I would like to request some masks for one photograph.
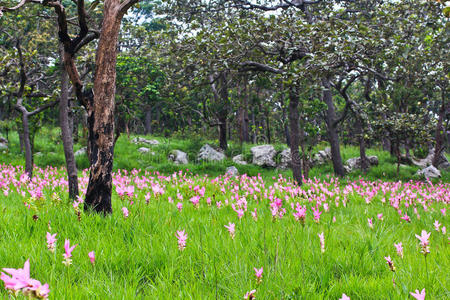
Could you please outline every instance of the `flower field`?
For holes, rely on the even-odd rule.
[[[55,168],[35,169],[36,176],[29,182],[20,166],[0,165],[0,260],[1,278],[0,299],[12,295],[56,299],[241,299],[352,299],[448,299],[450,295],[450,265],[448,207],[450,200],[450,183],[359,181],[344,182],[331,177],[326,181],[308,180],[299,188],[282,176],[269,180],[258,177],[216,177],[200,176],[181,171],[168,176],[139,170],[115,172],[113,182],[113,214],[107,217],[85,213],[82,208],[82,196],[73,203],[68,203],[65,170]],[[89,179],[84,171],[80,178],[80,187],[84,192]]]

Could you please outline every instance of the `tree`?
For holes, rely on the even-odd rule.
[[[76,37],[71,39],[68,28],[69,24],[64,3],[57,1],[44,1],[40,5],[53,8],[58,18],[58,35],[64,50],[64,65],[74,88],[75,93],[78,99],[85,107],[88,113],[89,133],[88,143],[90,164],[90,174],[85,203],[85,209],[90,209],[107,214],[112,212],[111,200],[112,184],[112,174],[114,146],[114,115],[116,72],[116,50],[121,20],[130,7],[139,0],[128,0],[121,2],[117,0],[106,0],[102,9],[103,15],[96,55],[94,81],[92,92],[85,90],[75,63],[75,53],[82,47],[97,37],[99,32],[89,30],[85,0],[76,0],[79,31]],[[12,8],[0,7],[0,14],[19,9],[29,3],[35,3],[30,0],[23,0],[18,5]],[[89,9],[95,9],[98,3],[94,1]]]

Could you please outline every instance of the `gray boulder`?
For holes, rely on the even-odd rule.
[[[178,165],[181,164],[188,164],[188,158],[187,153],[184,152],[179,150],[172,150],[169,155],[168,158],[168,160],[173,162]]]
[[[197,158],[201,161],[222,161],[224,158],[225,160],[225,155],[221,152],[218,151],[213,148],[208,144],[205,144],[200,150]]]
[[[238,155],[233,157],[232,160],[235,163],[241,165],[247,165],[247,162],[245,160],[243,155],[241,154]]]
[[[231,166],[227,168],[225,174],[226,175],[231,176],[229,177],[238,176],[239,174],[239,173],[238,169],[234,166]]]
[[[417,176],[424,177],[427,179],[433,178],[437,178],[441,177],[441,173],[438,169],[431,165],[432,166],[428,166],[428,167],[418,171],[416,174]]]
[[[428,154],[426,158],[417,160],[413,159],[412,160],[413,164],[422,168],[425,168],[432,165],[432,161],[434,157],[435,152],[435,148],[430,148]],[[448,161],[444,153],[444,151],[442,151],[438,161],[438,168],[441,169],[445,169],[449,167],[450,167],[450,163]]]
[[[83,147],[81,148],[74,153],[75,158],[76,157],[84,155],[87,153],[87,147]]]
[[[9,144],[5,143],[0,142],[0,151],[7,150],[8,150],[8,145]]]
[[[5,138],[1,136],[0,137],[0,143],[4,144],[8,144],[8,140]]]
[[[312,164],[315,165],[320,165],[325,164],[329,161],[331,160],[331,149],[328,147],[323,150],[320,151],[316,154],[314,156],[312,160]]]
[[[290,148],[287,148],[280,152],[280,163],[278,166],[279,169],[285,170],[291,167],[292,158],[291,156],[291,152]]]
[[[276,154],[276,152],[273,146],[271,145],[259,145],[261,146],[256,146],[251,148],[251,151],[253,155],[253,158],[252,163],[259,166],[275,167],[276,165],[275,161],[273,160]]]
[[[361,161],[360,157],[354,157],[356,158],[351,158],[347,160],[344,166],[344,170],[345,169],[347,173],[349,173],[356,170],[361,168]],[[371,166],[378,165],[379,161],[377,156],[368,156],[367,159],[368,159],[369,169]]]
[[[151,151],[149,148],[144,147],[140,147],[138,150],[139,153],[144,154],[149,154],[153,155],[156,153],[152,152]]]
[[[143,138],[137,137],[132,140],[132,142],[135,144],[140,144],[155,145],[159,145],[160,143],[159,141],[155,140],[150,140]]]

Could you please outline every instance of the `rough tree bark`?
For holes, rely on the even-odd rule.
[[[302,183],[301,157],[299,151],[300,136],[299,119],[298,107],[299,103],[299,96],[295,86],[289,89],[289,104],[288,113],[290,129],[290,139],[291,161],[292,159],[291,166],[294,180],[299,185],[303,184]]]
[[[106,0],[104,8],[104,16],[97,51],[96,53],[93,95],[87,98],[88,116],[88,144],[91,164],[89,182],[86,193],[85,205],[85,209],[90,209],[107,214],[112,213],[111,199],[112,187],[112,174],[114,147],[114,118],[115,96],[116,68],[117,46],[121,20],[124,13],[121,9],[121,3],[117,0]]]
[[[322,84],[324,89],[323,92],[323,100],[327,106],[326,118],[327,130],[328,137],[331,148],[332,164],[333,162],[334,173],[339,176],[345,176],[345,169],[344,169],[340,152],[340,147],[339,138],[336,126],[336,114],[333,101],[330,80],[327,78],[322,78]]]
[[[73,128],[71,128],[70,115],[69,108],[70,110],[69,93],[69,82],[66,70],[65,69],[64,64],[61,64],[61,92],[59,106],[59,112],[61,132],[64,152],[68,177],[69,191],[69,198],[75,200],[79,193],[78,185],[77,170],[75,158],[73,148],[73,141],[72,134]],[[61,49],[61,56],[63,56],[63,49]]]
[[[151,109],[147,109],[145,112],[145,134],[148,135],[152,134],[152,114]]]

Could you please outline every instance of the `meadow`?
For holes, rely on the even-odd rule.
[[[181,171],[166,175],[154,170],[117,170],[114,174],[113,215],[105,217],[82,211],[82,197],[71,204],[67,199],[67,185],[63,168],[48,167],[35,170],[35,177],[30,181],[24,176],[22,167],[2,164],[0,168],[0,268],[24,269],[25,262],[29,260],[30,276],[41,283],[34,293],[42,298],[57,299],[241,299],[245,296],[249,299],[316,299],[402,299],[423,299],[448,299],[450,283],[449,273],[450,265],[447,207],[450,200],[450,183],[413,181],[403,182],[358,179],[314,178],[304,182],[302,187],[295,186],[281,173],[272,178],[242,175],[238,177],[200,175]],[[84,170],[80,175],[80,187],[84,194],[89,178]],[[0,298],[8,298],[8,289],[0,288]],[[3,271],[2,279],[9,280],[8,269]]]

